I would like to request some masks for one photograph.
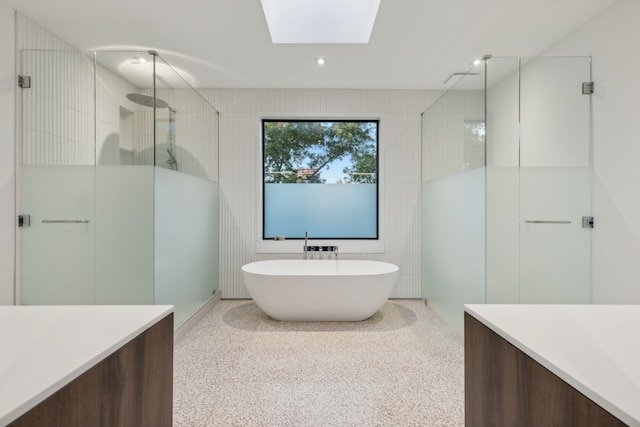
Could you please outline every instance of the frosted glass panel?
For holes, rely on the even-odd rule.
[[[264,237],[268,239],[278,236],[290,238],[303,238],[306,230],[310,238],[377,238],[377,184],[265,184],[265,220]]]
[[[203,305],[218,287],[218,253],[217,238],[218,216],[218,184],[211,181],[162,168],[155,167],[155,304],[174,304],[176,325],[180,324],[196,309]]]
[[[421,280],[422,284],[422,296],[438,316],[459,335],[463,335],[463,319],[464,303],[485,303],[485,138],[486,130],[484,108],[484,66],[470,70],[471,74],[461,79],[422,115],[422,250]]]
[[[211,190],[210,209],[211,214],[209,234],[210,244],[209,261],[211,265],[212,293],[217,292],[220,288],[219,277],[220,279],[220,238],[219,234],[220,228],[220,220],[219,216],[220,208],[220,197],[219,182],[207,182]]]
[[[584,168],[520,168],[520,208],[522,221],[520,227],[520,253],[521,258],[520,303],[591,303],[590,252],[591,229],[582,228],[582,217],[590,214],[590,168]],[[527,220],[558,221],[571,221],[571,224],[562,224],[526,223]]]
[[[31,227],[21,229],[22,245],[22,275],[21,304],[94,304],[94,260],[93,256],[94,236],[94,172],[92,166],[24,166],[22,185],[22,211],[31,215]],[[88,223],[42,223],[43,220],[84,220]]]
[[[453,329],[462,336],[463,330],[463,304],[485,303],[485,168],[479,168],[467,173],[452,176],[423,183],[422,187],[423,295],[436,313]]]
[[[153,304],[154,240],[153,211],[154,207],[153,166],[96,166],[96,243],[95,247],[96,283],[95,296],[96,304]]]
[[[487,303],[491,304],[504,303],[516,304],[520,299],[519,289],[520,261],[520,236],[519,175],[520,171],[518,167],[487,167],[486,195],[487,199],[486,214],[486,239],[487,261],[486,271],[487,277]]]

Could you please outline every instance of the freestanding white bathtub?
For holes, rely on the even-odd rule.
[[[277,320],[290,321],[358,321],[366,319],[378,311],[392,293],[398,271],[398,266],[386,262],[359,260],[335,260],[272,260],[255,262],[242,266],[244,281],[248,291],[257,305],[269,316]]]

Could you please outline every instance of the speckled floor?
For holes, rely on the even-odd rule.
[[[390,300],[371,318],[361,322],[345,323],[323,322],[281,322],[270,319],[251,300],[223,300],[175,346],[174,403],[174,426],[464,426],[464,361],[462,341],[441,322],[421,300]]]

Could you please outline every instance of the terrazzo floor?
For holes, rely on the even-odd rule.
[[[464,360],[462,340],[447,328],[421,300],[389,300],[373,317],[361,322],[280,322],[267,317],[251,300],[222,300],[176,344],[174,355],[174,426],[464,426]]]

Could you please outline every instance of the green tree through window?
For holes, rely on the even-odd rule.
[[[377,121],[273,121],[265,120],[263,124],[264,148],[264,179],[266,183],[377,183]],[[328,181],[322,174],[337,166],[345,177]]]

